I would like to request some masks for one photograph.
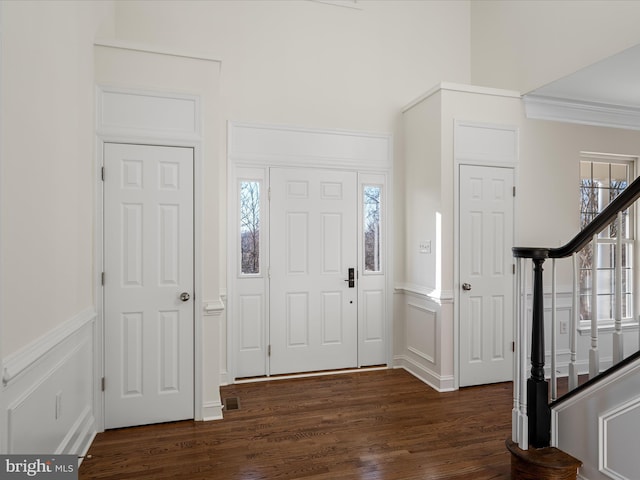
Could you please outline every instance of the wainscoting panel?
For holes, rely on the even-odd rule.
[[[441,392],[455,390],[453,375],[444,373],[447,367],[444,363],[440,342],[443,319],[443,307],[439,299],[425,293],[421,293],[415,290],[402,287],[396,289],[396,312],[401,319],[402,331],[402,342],[396,344],[396,350],[394,358],[394,366],[403,368],[433,388]],[[396,335],[400,332],[396,331]]]
[[[84,454],[88,449],[96,433],[93,411],[93,350],[96,313],[91,309],[82,312],[28,347],[4,360],[3,385],[3,422],[6,426],[6,442],[8,453],[29,454]]]
[[[575,395],[552,410],[552,441],[555,446],[581,460],[583,464],[580,470],[580,477],[591,480],[602,479],[635,479],[640,471],[640,457],[632,453],[637,443],[637,432],[640,427],[640,383],[638,379],[640,372],[640,362],[635,361],[593,387]]]

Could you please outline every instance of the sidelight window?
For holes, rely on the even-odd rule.
[[[241,273],[245,275],[260,273],[260,205],[261,185],[259,181],[251,180],[244,180],[240,182],[240,241],[241,263]]]
[[[363,190],[363,224],[364,230],[363,234],[364,242],[364,267],[365,272],[379,272],[382,270],[381,263],[381,233],[382,229],[381,206],[381,200],[382,188],[378,185],[364,185]]]

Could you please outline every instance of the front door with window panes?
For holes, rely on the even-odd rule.
[[[240,168],[236,173],[237,239],[231,251],[237,256],[232,316],[235,351],[235,378],[243,378],[278,374],[386,364],[386,318],[385,195],[386,175],[313,168],[274,168],[264,169]],[[351,267],[354,272],[353,282],[348,282]]]
[[[580,320],[590,322],[595,311],[599,325],[612,324],[618,315],[621,321],[633,318],[633,249],[634,235],[633,206],[620,214],[619,219],[613,222],[599,233],[594,242],[590,243],[578,253],[580,292]],[[583,155],[580,165],[580,217],[581,229],[587,225],[622,192],[635,177],[633,161],[610,156],[591,156]],[[621,282],[620,307],[616,303],[616,266],[618,262],[621,269]],[[617,247],[619,235],[621,248],[620,255]]]

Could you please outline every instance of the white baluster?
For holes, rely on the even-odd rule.
[[[570,357],[568,373],[568,390],[570,391],[578,387],[578,375],[576,362],[577,358],[577,331],[579,323],[580,311],[580,295],[579,276],[580,274],[578,252],[572,254],[573,270],[573,287],[572,310],[571,321],[569,333],[569,341]]]
[[[552,311],[551,326],[551,359],[550,363],[551,373],[551,400],[554,401],[557,399],[557,379],[556,364],[557,346],[556,331],[557,327],[556,292],[556,260],[555,257],[552,261],[552,296],[551,301],[552,303],[551,307]]]
[[[592,246],[593,252],[592,256],[591,303],[591,347],[589,353],[589,377],[592,378],[599,374],[598,330],[598,303],[597,299],[598,287],[597,269],[598,261],[598,254],[597,233],[593,237]]]
[[[520,428],[519,426],[520,438],[519,447],[524,450],[528,450],[528,421],[527,398],[528,360],[528,336],[529,328],[527,310],[527,298],[528,294],[527,281],[527,265],[528,261],[524,258],[523,263],[523,273],[522,300],[520,306],[520,313],[519,317],[521,334],[520,339],[519,351],[520,375]],[[533,275],[533,269],[531,269],[531,275]]]
[[[614,365],[623,360],[623,345],[622,322],[622,272],[622,251],[623,247],[622,236],[623,216],[622,212],[618,212],[617,223],[617,235],[615,249],[615,330],[612,336],[613,342],[613,363]]]
[[[512,441],[520,445],[520,430],[519,432],[521,411],[520,410],[520,377],[521,373],[520,366],[520,338],[522,333],[520,328],[521,324],[520,320],[521,310],[520,306],[522,301],[522,258],[516,258],[515,297],[514,307],[515,329],[514,355],[513,396],[512,423]]]

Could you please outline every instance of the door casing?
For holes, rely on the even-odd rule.
[[[243,171],[262,172],[257,174],[268,186],[268,170],[272,167],[305,167],[355,171],[363,178],[368,175],[384,178],[386,200],[384,208],[386,212],[393,212],[393,200],[392,143],[390,135],[296,127],[255,124],[240,122],[230,122],[228,132],[228,212],[234,212],[238,209],[237,186],[239,179],[246,178]],[[227,342],[227,369],[221,383],[235,382],[237,361],[235,351],[239,337],[237,318],[240,307],[236,296],[238,291],[239,269],[237,262],[237,223],[234,215],[228,215],[227,230],[228,237],[227,274],[228,295],[227,308],[228,317]],[[387,234],[384,252],[385,264],[384,296],[385,300],[384,335],[385,339],[384,350],[387,365],[392,365],[392,355],[393,335],[391,322],[392,300],[393,245],[392,236]],[[386,214],[385,232],[393,232],[393,215]],[[268,286],[263,292],[268,298]]]
[[[453,344],[454,388],[458,389],[460,385],[460,289],[461,282],[460,275],[460,231],[459,227],[460,217],[460,165],[469,165],[512,168],[514,173],[514,181],[517,192],[519,164],[519,130],[517,126],[454,120],[454,153],[453,164],[454,186],[453,208],[454,222],[454,262],[453,279],[454,283],[453,294],[454,303]],[[509,151],[509,155],[495,155],[493,145],[489,142],[482,142],[477,146],[467,144],[461,145],[462,139],[469,136],[459,134],[462,129],[475,131],[482,138],[497,132],[496,136],[506,142],[510,142],[505,151],[503,144],[496,150],[502,152]],[[514,199],[514,244],[518,243],[517,229],[515,225],[518,209],[518,195]]]
[[[120,128],[114,129],[112,125],[104,125],[98,123],[96,133],[95,175],[96,182],[95,195],[94,256],[95,288],[97,317],[94,335],[94,413],[97,431],[104,431],[104,398],[101,379],[104,375],[104,296],[101,278],[104,266],[104,257],[103,226],[104,216],[102,170],[103,164],[104,143],[118,143],[192,148],[194,153],[194,182],[193,186],[194,198],[194,302],[199,302],[202,298],[203,232],[203,187],[202,183],[203,173],[202,137],[199,129],[191,134],[187,132],[183,134],[150,128],[142,132],[136,129]],[[96,92],[98,103],[98,119],[103,118],[100,114],[106,93],[134,97],[141,96],[163,99],[167,98],[192,105],[197,113],[197,119],[195,126],[199,125],[200,98],[196,96],[157,92],[147,92],[143,90],[117,87],[98,86]],[[194,341],[194,419],[219,418],[214,416],[218,409],[215,405],[205,405],[203,399],[203,359],[202,342]],[[203,310],[195,303],[194,314],[194,339],[202,338],[203,330]]]

